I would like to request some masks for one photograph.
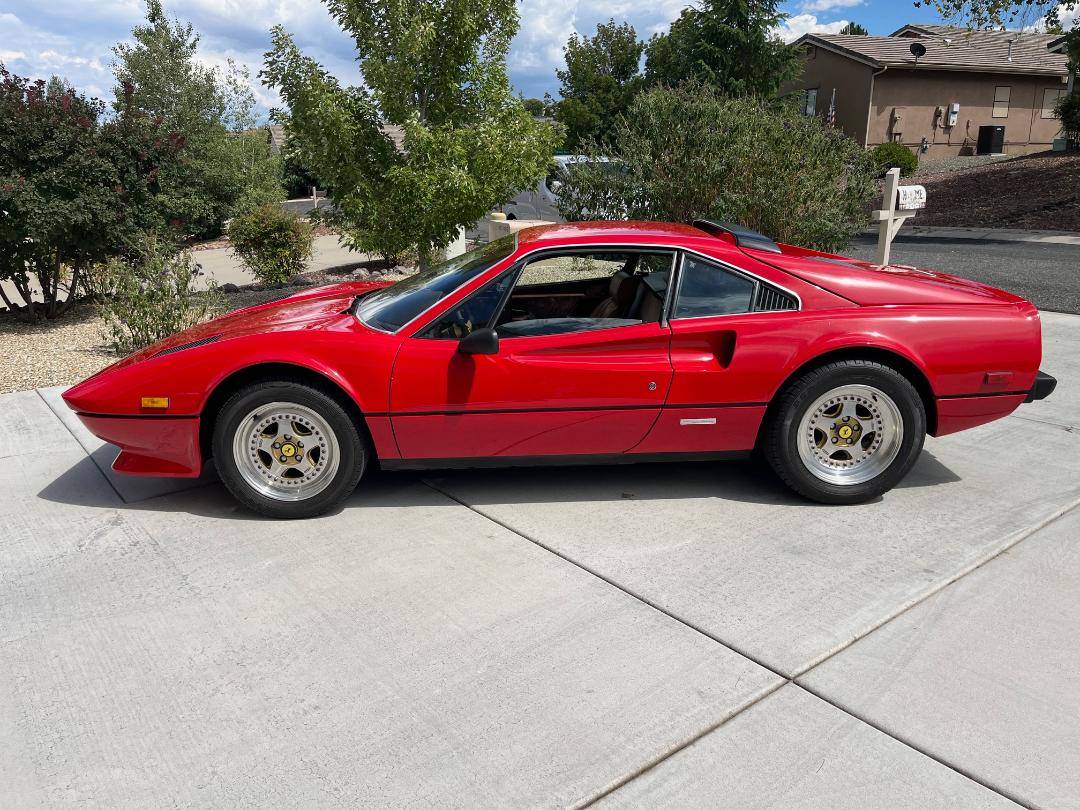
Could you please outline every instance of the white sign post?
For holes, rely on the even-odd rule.
[[[886,266],[889,262],[892,241],[902,224],[917,213],[918,209],[926,207],[926,189],[922,186],[899,186],[900,168],[894,168],[887,171],[883,199],[883,209],[873,212],[872,219],[879,223],[879,235],[877,255],[877,264]]]

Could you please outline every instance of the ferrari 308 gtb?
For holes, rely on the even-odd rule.
[[[64,397],[92,433],[121,448],[113,468],[134,475],[196,477],[211,457],[222,480],[240,502],[272,517],[303,517],[321,513],[349,495],[368,467],[409,468],[740,457],[758,449],[783,481],[804,498],[844,505],[876,497],[893,487],[915,463],[927,434],[941,436],[1004,417],[1024,402],[1048,396],[1056,381],[1041,372],[1041,323],[1035,306],[1007,292],[938,272],[873,264],[773,242],[744,228],[699,221],[691,225],[638,222],[593,222],[529,228],[390,285],[360,281],[318,288],[206,322],[132,355],[65,392]]]

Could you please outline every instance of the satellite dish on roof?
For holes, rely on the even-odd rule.
[[[915,58],[916,67],[920,58],[926,55],[926,47],[920,42],[916,41],[911,44],[909,49]]]

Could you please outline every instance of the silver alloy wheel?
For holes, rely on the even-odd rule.
[[[291,402],[272,402],[252,410],[240,423],[233,437],[233,455],[238,470],[247,484],[260,494],[278,501],[299,501],[308,499],[323,491],[334,479],[339,465],[340,451],[336,435],[325,419],[311,408]]]
[[[838,485],[855,485],[871,480],[887,469],[897,457],[903,441],[904,429],[903,418],[894,401],[882,391],[871,386],[859,384],[842,386],[831,390],[813,402],[800,419],[797,440],[799,456],[807,470],[821,480]]]

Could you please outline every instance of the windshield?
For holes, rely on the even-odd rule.
[[[387,332],[395,332],[426,310],[470,280],[481,274],[512,253],[516,245],[516,236],[511,234],[407,278],[385,289],[362,299],[356,314],[365,325]]]

